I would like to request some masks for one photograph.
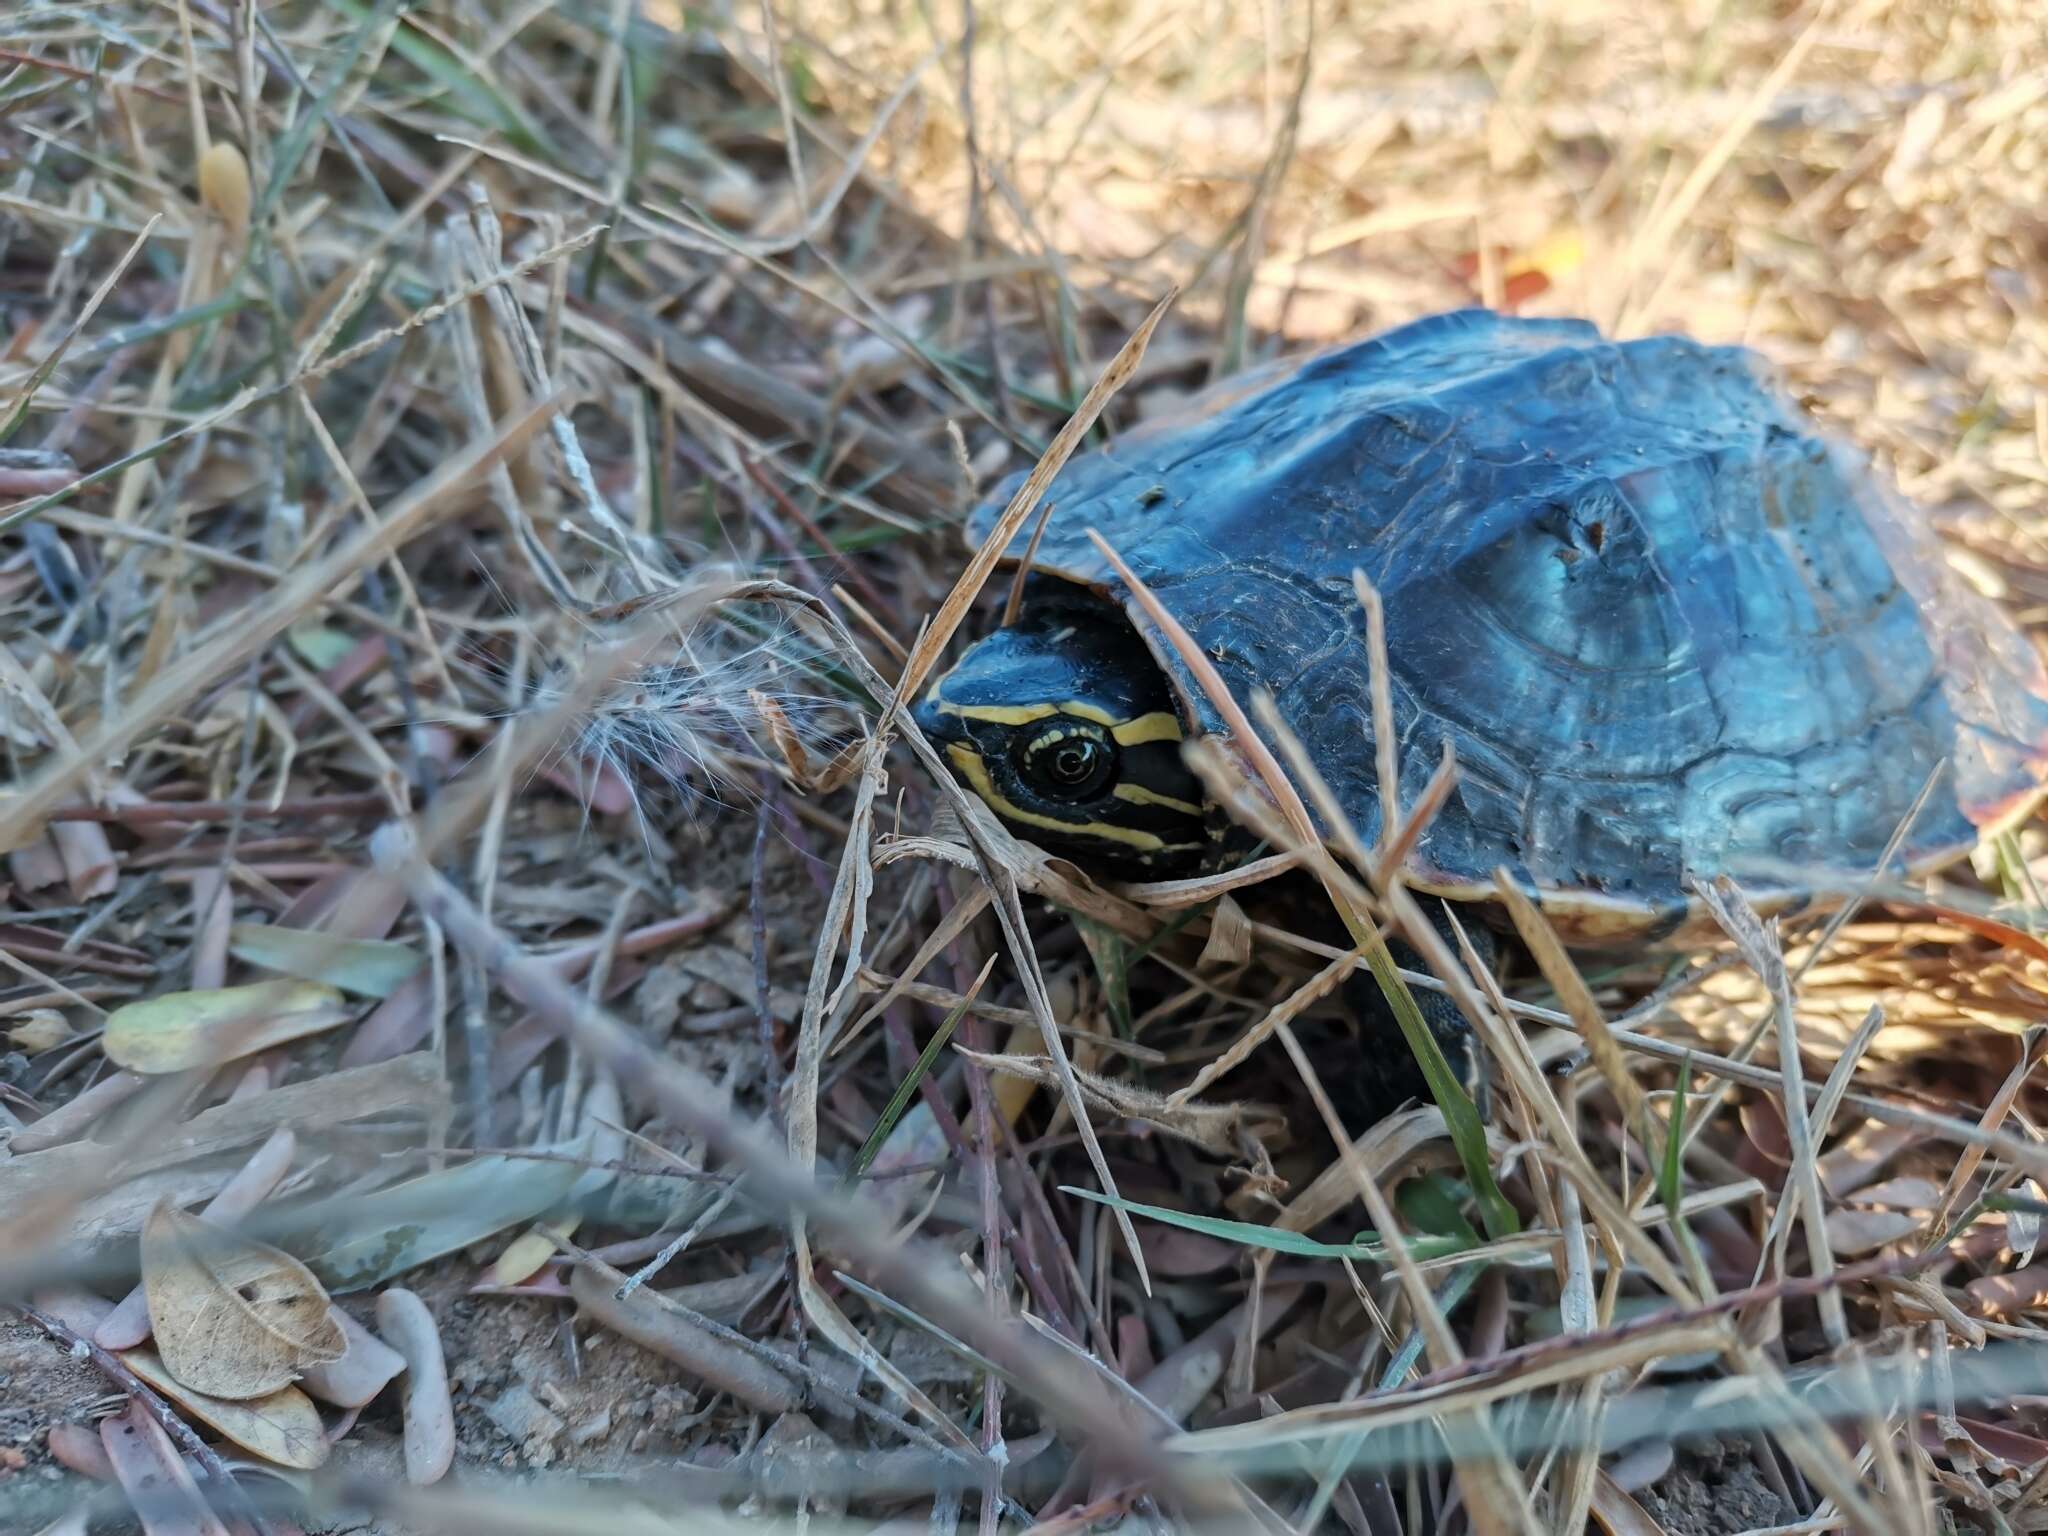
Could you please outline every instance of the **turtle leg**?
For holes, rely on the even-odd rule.
[[[1397,1110],[1406,1101],[1434,1102],[1427,1083],[1386,998],[1370,971],[1354,971],[1343,985],[1344,1000],[1356,1027],[1359,1056],[1357,1071],[1345,1081],[1329,1083],[1336,1108],[1354,1134]],[[1424,1021],[1462,1083],[1472,1086],[1472,1027],[1449,995],[1434,989],[1410,989]],[[1482,961],[1491,969],[1498,961],[1498,944],[1484,924],[1467,920],[1462,926]],[[1396,964],[1406,970],[1428,973],[1427,963],[1409,946],[1395,939],[1389,946]],[[1431,901],[1426,907],[1440,931],[1456,947],[1442,903]]]

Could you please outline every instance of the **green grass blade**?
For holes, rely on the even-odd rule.
[[[861,1148],[853,1165],[852,1177],[857,1179],[865,1174],[907,1109],[911,1098],[934,1064],[980,990],[980,980],[975,988],[950,1011],[920,1053],[911,1070],[897,1087]]]
[[[1352,929],[1374,976],[1446,1122],[1452,1142],[1475,1193],[1483,1225],[1489,1237],[1499,1239],[1520,1231],[1520,1220],[1495,1181],[1482,1120],[1400,976],[1387,944],[1370,925],[1359,924]]]
[[[1071,1186],[1059,1186],[1062,1192],[1138,1216],[1238,1245],[1300,1257],[1382,1263],[1388,1254],[1385,1245],[1361,1235],[1350,1243],[1336,1244],[1321,1242],[1302,1234],[1258,1224],[1204,1216],[1150,1205]],[[1449,1237],[1424,1236],[1409,1238],[1407,1248],[1419,1260],[1441,1259],[1470,1251],[1477,1242]]]

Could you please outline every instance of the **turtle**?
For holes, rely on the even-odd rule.
[[[1368,847],[1382,836],[1367,622],[1353,573],[1380,593],[1402,811],[1451,749],[1457,780],[1404,866],[1409,886],[1454,902],[1494,902],[1503,869],[1573,946],[1686,943],[1711,929],[1694,884],[1728,874],[1759,911],[1786,913],[1841,897],[1891,854],[1911,873],[1939,868],[2036,805],[2048,763],[2048,677],[2030,640],[1950,565],[1928,520],[1858,453],[1819,430],[1757,353],[1671,334],[1608,340],[1589,322],[1462,309],[1239,376],[1071,461],[1051,483],[1041,535],[1024,518],[1003,563],[1030,562],[1017,620],[974,643],[915,703],[916,720],[957,774],[1015,834],[1106,878],[1167,880],[1243,855],[1181,755],[1188,737],[1227,732],[1217,710],[1088,535],[1097,530],[1209,658],[1240,705],[1264,689]],[[1015,479],[971,513],[965,532],[977,546],[992,534]]]

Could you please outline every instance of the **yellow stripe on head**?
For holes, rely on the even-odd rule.
[[[1053,716],[1057,711],[1054,705],[1047,703],[1020,705],[959,705],[940,698],[933,703],[938,713],[978,722],[1017,727]]]
[[[1072,836],[1090,836],[1118,843],[1144,853],[1184,849],[1195,845],[1167,845],[1163,839],[1149,831],[1102,822],[1071,822],[1025,810],[1007,799],[995,786],[980,753],[961,743],[948,743],[946,752],[974,792],[1004,820],[1023,826],[1039,828]]]
[[[1184,734],[1179,716],[1167,711],[1155,711],[1129,721],[1112,725],[1111,735],[1121,745],[1135,745],[1156,742],[1167,742],[1184,740]],[[1071,710],[1074,705],[1065,706]]]
[[[938,713],[978,722],[1017,727],[1062,714],[1104,726],[1121,746],[1183,740],[1184,734],[1179,717],[1169,711],[1155,711],[1123,721],[1098,706],[1076,700],[1010,705],[961,705],[937,697],[931,702]]]
[[[1139,784],[1126,781],[1116,784],[1112,792],[1114,797],[1129,803],[1164,807],[1185,815],[1200,819],[1204,814],[1202,807],[1186,800],[1159,793]]]

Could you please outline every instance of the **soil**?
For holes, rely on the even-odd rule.
[[[59,1488],[66,1475],[50,1454],[46,1437],[52,1424],[91,1421],[93,1409],[109,1401],[109,1384],[89,1362],[74,1360],[31,1324],[9,1321],[0,1324],[0,1501],[39,1506],[45,1496],[55,1501],[51,1513],[62,1506]]]
[[[1740,1532],[1794,1523],[1800,1514],[1765,1482],[1746,1442],[1715,1440],[1679,1445],[1675,1465],[1665,1476],[1636,1496],[1641,1504],[1673,1536],[1733,1536]]]

